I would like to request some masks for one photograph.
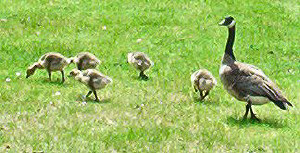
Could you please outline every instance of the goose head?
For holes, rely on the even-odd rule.
[[[236,23],[233,17],[231,16],[227,16],[229,17],[225,17],[219,24],[221,26],[227,26],[229,28],[233,27],[235,24]]]

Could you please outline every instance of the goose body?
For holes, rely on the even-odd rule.
[[[99,101],[99,99],[97,95],[96,90],[99,90],[105,88],[108,84],[112,83],[112,79],[107,76],[104,75],[98,71],[94,69],[89,69],[82,71],[75,69],[74,69],[70,72],[70,76],[76,77],[75,78],[75,80],[77,80],[87,86],[90,90],[86,96],[87,97],[92,93],[94,93],[96,99],[95,100],[95,101]]]
[[[127,58],[128,63],[134,67],[138,70],[140,71],[140,73],[139,77],[143,79],[148,79],[148,78],[145,74],[144,72],[152,66],[155,64],[150,60],[150,59],[147,54],[146,54],[142,52],[131,52],[133,53],[128,53],[128,60]]]
[[[233,46],[235,35],[235,20],[231,17],[226,17],[219,25],[227,26],[229,30],[229,34],[226,45],[225,53],[223,57],[219,73],[222,83],[227,92],[238,100],[247,102],[246,108],[246,112],[244,116],[246,118],[250,109],[252,119],[256,119],[258,120],[252,110],[252,105],[260,105],[272,102],[282,109],[286,111],[288,105],[293,106],[283,95],[279,88],[264,74],[262,70],[252,65],[236,61],[232,48]]]
[[[191,81],[193,88],[194,86],[195,92],[199,91],[201,100],[205,98],[209,93],[210,91],[217,83],[216,79],[213,76],[208,70],[204,69],[201,69],[195,72],[191,75]]]
[[[94,54],[87,52],[82,52],[80,53],[76,56],[72,58],[71,62],[75,63],[78,69],[78,70],[95,69],[101,62]]]
[[[62,75],[62,82],[66,81],[65,80],[64,75],[64,69],[70,62],[70,60],[59,53],[51,52],[44,54],[39,60],[29,67],[28,68],[26,72],[27,73],[26,78],[31,77],[29,76],[33,75],[37,68],[38,69],[46,69],[48,73],[50,81],[51,81],[51,73],[56,71],[60,71]]]

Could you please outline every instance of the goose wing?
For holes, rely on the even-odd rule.
[[[269,99],[269,100],[273,102],[282,109],[286,109],[286,107],[284,103],[286,103],[291,106],[292,106],[282,94],[279,88],[258,68],[252,65],[241,63],[236,62],[232,67],[232,73],[234,77],[233,78],[232,87],[239,95],[243,97],[252,96],[265,97]]]

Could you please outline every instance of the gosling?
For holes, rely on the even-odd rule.
[[[195,72],[191,75],[191,81],[193,88],[194,86],[195,92],[199,91],[200,95],[200,101],[204,99],[209,93],[210,91],[217,83],[216,79],[213,76],[208,70],[204,69],[201,69]]]
[[[154,64],[146,54],[142,52],[131,52],[133,53],[128,53],[127,60],[128,63],[133,66],[138,70],[140,71],[139,78],[143,79],[144,80],[148,80],[148,76],[147,75],[146,76],[144,72],[152,66],[154,65]]]
[[[101,62],[96,56],[91,53],[87,52],[82,52],[77,55],[77,56],[70,58],[71,59],[71,63],[75,63],[78,69],[78,70],[95,69],[100,63],[101,65]]]
[[[62,76],[62,84],[65,80],[64,73],[64,69],[70,62],[70,60],[59,53],[51,52],[45,54],[37,61],[39,62],[35,62],[33,65],[29,66],[26,72],[26,78],[28,78],[35,73],[36,69],[46,69],[48,73],[50,82],[51,80],[51,72],[60,71]]]
[[[95,101],[99,102],[100,101],[97,95],[96,89],[97,90],[104,88],[107,85],[111,83],[112,83],[112,79],[107,76],[104,75],[98,71],[94,69],[89,69],[82,71],[81,71],[77,69],[73,69],[70,73],[70,76],[75,77],[75,80],[77,80],[87,86],[90,90],[85,97],[91,96],[89,95],[93,93],[94,93],[95,97]]]

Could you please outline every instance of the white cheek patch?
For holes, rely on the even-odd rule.
[[[234,20],[226,27],[231,28],[235,25],[236,22]]]

